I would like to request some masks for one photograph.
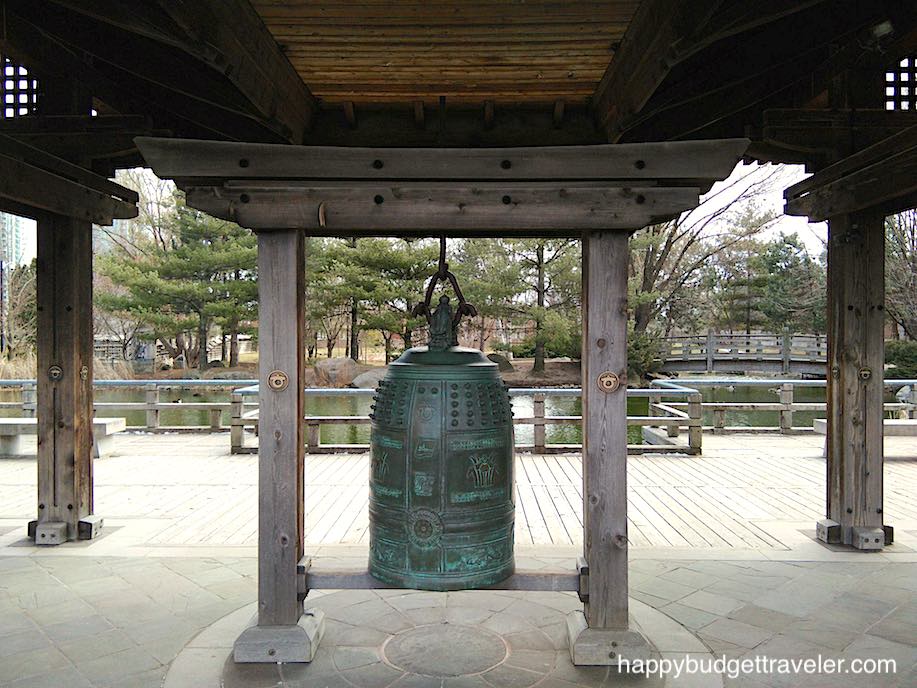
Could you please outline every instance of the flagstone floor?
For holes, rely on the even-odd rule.
[[[654,608],[691,630],[711,653],[733,658],[895,659],[896,671],[870,675],[747,673],[724,678],[725,685],[746,687],[917,687],[917,445],[911,437],[886,440],[886,514],[896,531],[896,544],[877,554],[826,547],[812,540],[812,529],[823,508],[821,439],[814,436],[706,435],[704,457],[645,456],[629,457],[632,544],[629,589],[635,603]],[[71,688],[160,688],[170,666],[186,645],[208,651],[184,655],[203,673],[208,661],[224,663],[228,637],[216,652],[199,634],[233,611],[244,615],[256,597],[255,456],[229,456],[226,435],[122,435],[117,438],[116,456],[96,462],[96,511],[107,519],[101,539],[38,549],[23,538],[35,501],[35,460],[0,459],[0,686]],[[519,458],[517,564],[522,568],[571,568],[580,548],[579,461],[573,456]],[[308,458],[307,528],[310,552],[318,559],[353,564],[365,563],[365,456]],[[468,683],[452,683],[447,679],[398,684],[387,658],[364,651],[367,668],[346,678],[356,688],[373,685],[499,686],[497,674]],[[553,688],[621,684],[610,671],[567,670],[531,685]],[[477,591],[472,604],[526,607],[526,594]],[[410,616],[412,592],[403,592],[392,604],[392,614]],[[346,645],[362,634],[339,621],[331,628]],[[549,625],[540,629],[563,653],[563,635]],[[284,685],[314,686],[306,676],[287,672]],[[246,685],[275,685],[255,669]],[[543,593],[528,593],[535,605],[552,604]],[[508,659],[515,681],[530,676]]]

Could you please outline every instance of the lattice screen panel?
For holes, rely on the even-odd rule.
[[[885,73],[885,110],[917,110],[917,93],[915,89],[917,85],[917,57],[909,57],[901,60],[897,66]]]
[[[37,80],[30,76],[26,68],[13,62],[5,56],[0,56],[3,74],[0,83],[0,91],[2,103],[2,109],[0,109],[0,118],[4,119],[33,114],[37,108],[39,93],[39,84]]]

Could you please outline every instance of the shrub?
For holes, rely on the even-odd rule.
[[[917,378],[917,341],[895,340],[886,342],[885,351],[885,363],[891,367],[886,370],[885,377],[892,379],[912,379]]]

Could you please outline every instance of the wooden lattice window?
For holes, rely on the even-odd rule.
[[[37,80],[30,76],[26,67],[13,63],[7,56],[1,56],[3,74],[0,83],[2,98],[2,118],[6,119],[21,116],[33,114],[36,109],[38,101],[39,85]]]
[[[885,110],[917,110],[917,66],[917,57],[909,57],[901,60],[898,65],[886,72],[885,79]]]

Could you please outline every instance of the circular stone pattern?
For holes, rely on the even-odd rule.
[[[454,677],[481,673],[491,669],[505,660],[507,655],[507,648],[502,638],[484,628],[450,624],[437,624],[416,627],[396,635],[384,645],[383,654],[387,663],[410,673],[440,678]],[[456,648],[461,648],[461,652],[456,652]]]

